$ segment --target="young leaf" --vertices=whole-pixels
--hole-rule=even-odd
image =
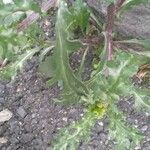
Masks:
[[[60,131],[58,136],[53,144],[53,148],[51,149],[56,150],[76,150],[78,146],[80,141],[82,140],[83,141],[87,141],[85,142],[89,141],[90,134],[91,128],[92,127],[94,126],[96,120],[95,116],[90,113],[87,113],[81,120],[76,123],[74,123],[67,128],[64,129]]]
[[[81,31],[85,31],[86,27],[87,27],[90,15],[89,10],[88,12],[88,8],[86,4],[86,3],[83,2],[83,0],[76,0],[73,4],[73,6],[71,10],[70,11],[72,14],[73,23],[75,27],[79,27],[78,26],[83,30]]]
[[[143,135],[141,134],[140,133],[137,129],[133,128],[128,125],[127,124],[125,120],[125,118],[122,113],[123,112],[119,111],[117,107],[113,104],[112,104],[109,109],[108,112],[108,118],[110,121],[109,128],[109,132],[112,138],[116,140],[117,144],[116,146],[116,150],[121,150],[119,149],[125,150],[127,147],[127,149],[131,149],[133,148],[132,145],[138,144],[141,140],[142,138],[143,140]]]
[[[97,103],[97,105],[94,104],[94,105],[89,106],[89,108],[87,108],[86,112],[83,118],[77,122],[76,122],[72,124],[67,128],[63,129],[60,131],[58,136],[53,144],[53,150],[76,150],[78,146],[81,141],[88,142],[89,140],[91,128],[94,126],[97,119],[100,119],[105,115],[106,111],[106,107],[105,105],[101,103]]]
[[[69,101],[79,100],[79,97],[88,93],[88,91],[86,87],[82,82],[83,81],[79,81],[74,74],[69,64],[69,56],[70,51],[75,50],[80,47],[80,43],[76,41],[69,40],[69,31],[67,30],[69,25],[70,25],[70,21],[72,16],[68,10],[68,9],[65,2],[61,0],[60,5],[58,11],[57,17],[56,28],[56,45],[54,50],[54,54],[52,56],[48,57],[44,63],[50,64],[50,68],[45,68],[52,79],[51,79],[47,82],[51,85],[56,82],[61,80],[63,88],[62,96],[64,100]],[[41,70],[44,65],[42,65]]]
[[[11,76],[12,81],[16,75],[17,71],[21,69],[22,69],[23,65],[27,60],[32,58],[35,53],[39,51],[39,49],[35,49],[37,48],[33,49],[20,56],[16,61],[15,63],[11,64],[10,64],[2,69],[1,71],[0,69],[0,74],[1,78],[5,79],[9,79]]]
[[[132,44],[136,44],[140,45],[146,49],[149,50],[150,48],[150,39],[129,39],[131,40],[127,40],[119,41],[119,43],[123,43]]]
[[[145,94],[145,91],[143,90],[136,89],[138,90],[133,91],[133,93],[135,97],[135,107],[138,109],[144,108],[149,111],[150,111],[150,98],[148,98],[150,95],[149,89]]]
[[[17,7],[20,8],[27,10],[30,9],[28,10],[32,10],[36,12],[40,12],[41,10],[37,2],[36,2],[32,0],[20,0],[22,1],[18,0],[13,0]]]

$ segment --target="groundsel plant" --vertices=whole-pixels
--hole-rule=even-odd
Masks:
[[[40,8],[34,1],[25,1],[13,0],[13,4],[5,4],[0,1],[0,19],[2,23],[0,24],[1,38],[0,44],[1,74],[4,76],[12,76],[17,70],[21,68],[24,62],[38,52],[40,58],[43,57],[40,60],[39,70],[50,79],[46,82],[51,86],[57,83],[61,90],[61,93],[56,101],[66,106],[70,105],[81,104],[84,108],[84,116],[78,121],[59,131],[58,135],[54,142],[52,142],[51,146],[53,150],[74,150],[78,149],[78,144],[82,141],[88,142],[90,138],[90,132],[97,120],[107,117],[109,121],[109,133],[112,139],[116,140],[116,149],[120,150],[133,149],[135,145],[141,141],[144,137],[138,130],[131,126],[126,122],[126,118],[121,110],[116,106],[121,96],[132,96],[135,101],[135,107],[139,112],[143,109],[150,111],[150,102],[148,98],[150,93],[148,88],[140,88],[134,85],[132,80],[133,76],[136,76],[142,80],[146,74],[150,73],[144,71],[149,70],[150,58],[150,39],[122,39],[113,29],[116,23],[124,12],[141,3],[148,3],[148,0],[107,0],[108,5],[107,10],[107,14],[101,18],[96,15],[93,9],[82,0],[77,0],[68,5],[68,1],[62,0],[55,1],[49,0],[46,7]],[[58,7],[55,27],[56,35],[56,39],[53,45],[45,44],[42,38],[32,35],[31,33],[32,25],[38,29],[33,22],[50,7]],[[92,50],[94,54],[93,61],[93,70],[90,79],[82,80],[82,76],[84,72],[85,66],[86,55],[89,50]],[[83,49],[83,55],[80,66],[76,72],[70,66],[69,56],[74,52]],[[44,56],[49,49],[53,49],[53,54],[49,56]],[[140,50],[133,49],[135,44]],[[37,34],[42,34],[39,29]],[[32,9],[32,14],[26,15],[31,11]],[[143,68],[139,70],[144,63],[144,69]],[[6,64],[3,63],[7,60]]]

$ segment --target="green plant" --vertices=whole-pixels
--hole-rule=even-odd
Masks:
[[[33,55],[38,52],[42,48],[46,45],[43,41],[45,40],[41,37],[43,36],[39,37],[37,36],[43,34],[39,27],[38,28],[37,24],[32,24],[29,29],[23,32],[18,32],[17,29],[18,23],[23,20],[27,16],[31,14],[32,12],[41,13],[41,10],[38,4],[31,0],[27,1],[25,0],[21,1],[17,0],[14,0],[10,3],[3,3],[3,1],[0,1],[0,53],[0,66],[1,66],[0,70],[0,74],[1,78],[8,78],[12,77],[12,79],[15,77],[17,70],[21,69],[24,63],[28,59],[32,58]]]
[[[78,122],[71,125],[67,128],[61,131],[53,146],[53,149],[76,149],[77,144],[82,139],[88,140],[90,133],[91,128],[94,124],[95,120],[103,117],[107,116],[110,122],[109,130],[111,137],[116,139],[117,143],[116,149],[120,150],[126,148],[131,149],[133,145],[142,139],[142,134],[140,134],[138,130],[131,127],[126,123],[125,118],[122,112],[118,109],[116,105],[118,101],[120,96],[124,96],[133,95],[135,98],[135,106],[139,108],[146,108],[150,111],[150,104],[147,98],[145,97],[149,95],[149,90],[145,89],[140,89],[134,86],[131,80],[138,70],[139,65],[145,63],[149,60],[149,56],[143,53],[149,53],[149,51],[138,52],[131,50],[127,52],[120,48],[118,44],[124,42],[118,41],[114,41],[113,32],[114,21],[117,14],[120,9],[121,12],[121,7],[124,1],[118,1],[115,3],[111,3],[108,8],[107,20],[103,26],[104,28],[100,34],[99,32],[99,37],[103,37],[102,44],[105,47],[100,47],[99,51],[99,55],[100,61],[97,66],[97,69],[93,73],[90,80],[83,82],[83,84],[77,84],[76,86],[73,79],[65,81],[63,78],[59,79],[63,84],[63,88],[68,90],[66,85],[68,81],[71,84],[75,85],[72,93],[66,98],[63,100],[71,101],[76,99],[77,103],[82,103],[85,107],[85,116]],[[57,17],[57,23],[60,22],[60,25],[56,24],[56,30],[61,28],[60,26],[64,20],[62,18],[67,18],[65,22],[69,25],[58,32],[56,36],[57,36],[61,39],[61,32],[64,31],[70,35],[71,30],[74,22],[72,15],[74,15],[73,13],[69,13],[70,9],[66,7],[65,2],[60,2]],[[132,42],[144,46],[148,51],[149,45],[147,40],[130,40],[126,43]],[[84,92],[82,93],[77,93],[80,86],[82,89],[84,84],[87,90],[79,90]],[[61,57],[61,59],[65,58],[64,60],[69,62],[69,56],[65,55],[65,57]],[[85,34],[92,34],[88,32],[90,31],[90,27],[86,26],[88,27]],[[64,64],[60,65],[56,59],[58,65],[66,68]],[[63,41],[62,45],[63,49],[66,45]],[[91,12],[90,10],[87,6],[87,11]],[[71,14],[69,18],[66,14]],[[96,20],[97,23],[102,20]],[[49,81],[54,81],[52,76],[52,79]],[[89,17],[84,18],[89,20]],[[139,52],[143,55],[138,55]],[[69,48],[68,53],[69,55],[70,50]],[[77,7],[83,7],[81,5]],[[68,40],[69,36],[66,36]],[[77,95],[80,96],[77,99]],[[78,1],[83,3],[81,0]],[[130,144],[130,139],[132,141]],[[57,56],[59,55],[57,52]]]
[[[66,128],[62,129],[56,140],[53,144],[53,149],[56,150],[76,149],[81,139],[89,140],[91,127],[93,127],[97,119],[101,119],[106,115],[109,120],[109,130],[111,137],[117,141],[116,149],[120,150],[126,149],[132,149],[133,146],[143,138],[143,135],[137,130],[127,124],[125,116],[117,106],[120,96],[127,96],[132,95],[135,99],[135,106],[139,109],[143,108],[149,110],[150,110],[150,103],[148,99],[149,93],[149,89],[141,89],[134,85],[131,79],[138,71],[141,64],[149,64],[150,59],[149,44],[149,40],[140,40],[136,39],[124,40],[118,40],[118,35],[114,34],[113,29],[115,23],[114,23],[118,16],[125,10],[128,10],[132,6],[146,1],[124,0],[114,0],[108,1],[109,5],[107,9],[107,15],[105,20],[99,20],[88,6],[81,0],[76,0],[69,8],[66,1],[60,0],[62,1],[57,1],[58,7],[56,25],[56,40],[55,45],[52,46],[53,50],[53,55],[47,57],[40,65],[39,70],[49,77],[48,84],[52,85],[57,82],[61,90],[60,96],[56,101],[65,104],[81,104],[84,108],[85,114],[82,119]],[[8,48],[9,55],[3,50],[0,54],[0,58],[4,59],[7,58],[11,63],[3,69],[1,73],[8,73],[9,65],[13,66],[17,69],[22,66],[22,63],[31,56],[38,52],[44,47],[50,47],[47,44],[39,45],[37,41],[43,40],[35,36],[31,35],[31,27],[25,33],[15,34],[16,39],[21,34],[22,38],[26,40],[21,46],[18,39],[16,41],[16,45],[23,51],[24,43],[30,44],[25,47],[30,52],[26,54],[23,52],[22,57],[18,56],[14,51],[15,46],[13,45],[10,51]],[[94,43],[93,48],[98,58],[96,61],[93,61],[94,65],[90,80],[82,81],[81,77],[84,70],[84,66],[85,56],[89,47],[92,42]],[[85,49],[78,72],[74,72],[70,66],[69,61],[69,57],[72,52],[76,52],[81,47]],[[126,51],[122,48],[126,44],[136,44],[143,47],[144,51],[137,51],[132,48],[126,47]],[[1,46],[10,44],[8,41],[3,40],[0,44]],[[37,6],[30,9],[41,13]],[[4,24],[0,26],[4,32],[6,32]],[[46,52],[45,51],[41,53],[42,59]],[[10,26],[10,30],[15,31],[11,30],[17,26]],[[76,35],[77,30],[81,31],[80,34]],[[13,60],[15,55],[19,61]],[[32,48],[31,44],[37,45],[36,47]],[[14,38],[11,37],[11,43]],[[13,14],[11,10],[10,14]],[[13,75],[9,73],[8,75]]]

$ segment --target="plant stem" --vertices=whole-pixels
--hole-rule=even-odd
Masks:
[[[113,3],[108,6],[107,9],[107,18],[106,23],[107,21],[105,31],[106,32],[107,48],[106,47],[107,52],[106,59],[109,60],[107,61],[112,60],[113,48],[113,36],[112,38],[114,24],[116,15],[119,10],[122,6],[123,4],[126,0],[117,0],[116,4],[113,4]]]
[[[36,21],[40,16],[39,13],[32,12],[34,13],[31,14],[26,18],[18,25],[17,30],[19,32],[24,30],[30,25]],[[49,0],[41,7],[41,11],[43,12],[47,12],[50,8],[55,6],[57,2],[57,0]]]
[[[105,30],[106,34],[107,45],[106,50],[107,51],[106,54],[106,59],[109,60],[107,61],[112,60],[113,46],[113,38],[112,36],[114,23],[115,17],[115,6],[114,4],[110,4],[107,9],[107,22]]]
[[[85,58],[89,49],[89,47],[88,45],[84,52],[81,62],[78,74],[78,76],[81,80],[81,76],[83,69],[85,61]]]
[[[118,0],[116,3],[115,8],[115,12],[118,12],[126,0]]]

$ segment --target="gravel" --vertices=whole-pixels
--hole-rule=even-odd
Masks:
[[[20,115],[23,119],[27,114],[23,107],[22,106],[18,108],[17,111],[18,115]]]

